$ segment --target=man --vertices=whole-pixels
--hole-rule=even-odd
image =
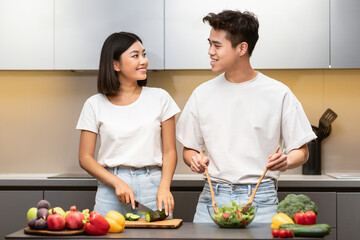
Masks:
[[[204,83],[196,88],[189,99],[177,124],[177,140],[184,145],[183,157],[186,164],[196,173],[203,173],[207,167],[215,193],[215,202],[220,206],[234,202],[238,204],[243,204],[247,202],[255,186],[265,169],[269,169],[258,189],[253,205],[258,205],[258,210],[254,222],[271,222],[272,217],[276,214],[277,205],[276,180],[283,171],[300,166],[308,160],[308,152],[307,143],[316,138],[300,103],[287,86],[256,71],[251,67],[250,58],[258,39],[258,21],[253,13],[227,10],[217,14],[210,13],[202,20],[209,23],[211,27],[209,39],[209,51],[211,68],[213,72],[222,73],[217,77]],[[198,201],[194,222],[212,222],[206,206],[211,204],[211,197],[207,181]],[[208,157],[201,159],[199,151],[206,147]],[[281,146],[281,150],[274,155],[277,146]]]

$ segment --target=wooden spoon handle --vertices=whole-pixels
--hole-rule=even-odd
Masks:
[[[211,182],[210,177],[208,173],[208,171],[206,167],[205,172],[207,178],[211,193],[212,203],[213,207],[217,207],[216,206],[215,200],[214,193]],[[203,160],[204,156],[203,151],[200,149],[201,160],[202,158]]]
[[[266,168],[259,180],[259,181],[254,189],[254,190],[251,196],[250,201],[252,203],[254,199],[256,192],[261,182],[268,170],[268,168]],[[279,151],[279,147],[277,147],[277,148],[274,154],[275,154]]]

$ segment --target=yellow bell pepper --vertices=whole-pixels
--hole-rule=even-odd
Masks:
[[[123,215],[116,211],[110,210],[106,215],[106,219],[110,225],[110,230],[109,228],[108,232],[113,233],[118,233],[122,232],[125,227],[125,218]]]
[[[294,222],[289,216],[284,213],[277,213],[272,219],[271,229],[277,229],[283,224],[294,224]]]

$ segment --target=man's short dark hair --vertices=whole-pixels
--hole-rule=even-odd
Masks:
[[[231,43],[233,48],[242,42],[246,42],[248,45],[248,52],[250,57],[255,47],[257,41],[259,37],[258,33],[259,23],[257,17],[252,13],[247,11],[241,12],[237,10],[225,10],[217,14],[211,12],[203,18],[203,22],[208,22],[211,27],[215,30],[223,30],[227,32],[226,37]]]

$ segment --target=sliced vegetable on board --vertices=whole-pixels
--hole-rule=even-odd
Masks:
[[[162,209],[162,211],[156,210],[155,212],[160,216],[153,216],[153,214],[149,212],[145,214],[145,218],[147,222],[157,221],[159,220],[163,220],[167,218],[167,215],[165,213],[165,209]]]

